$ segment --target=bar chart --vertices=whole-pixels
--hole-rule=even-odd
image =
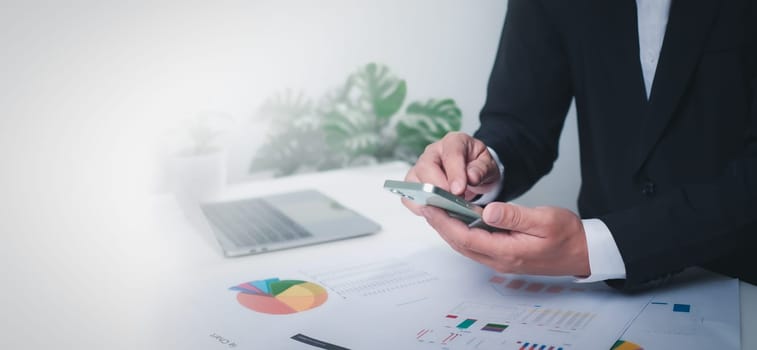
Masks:
[[[523,341],[519,341],[515,343],[518,345],[518,350],[563,350],[562,346],[543,344],[533,342]]]
[[[582,292],[599,289],[594,286],[589,287],[585,286],[577,285],[564,279],[558,279],[554,278],[550,280],[549,278],[537,279],[527,276],[494,275],[488,280],[492,287],[499,293],[503,295],[529,295],[543,297],[555,297],[566,294]]]
[[[430,346],[438,346],[444,349],[479,349],[500,348],[504,345],[511,344],[506,332],[511,325],[496,318],[497,313],[503,310],[509,311],[509,309],[496,308],[492,310],[483,304],[464,302],[452,309],[448,314],[438,317],[436,324],[432,327],[424,328],[417,331],[415,340]]]
[[[477,317],[500,321],[504,324],[515,324],[539,327],[545,327],[569,331],[581,330],[588,326],[595,318],[597,314],[587,311],[564,309],[539,305],[502,305],[472,302],[466,302],[460,304],[451,311],[456,314],[476,315]]]

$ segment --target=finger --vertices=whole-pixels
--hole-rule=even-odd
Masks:
[[[469,187],[478,188],[490,188],[497,184],[501,177],[500,171],[495,161],[490,158],[489,160],[479,159],[469,162],[467,171],[468,173]]]
[[[496,258],[468,249],[458,246],[453,243],[448,241],[449,246],[460,254],[479,263],[493,268],[498,270],[498,264]]]
[[[534,235],[534,228],[541,222],[546,222],[549,218],[544,217],[540,212],[531,208],[521,206],[510,203],[493,202],[486,206],[483,211],[482,215],[485,223],[492,226],[508,230],[520,232]]]
[[[516,264],[510,264],[505,262],[500,258],[488,256],[471,250],[465,250],[462,252],[458,251],[463,255],[480,263],[487,266],[500,273],[521,273]]]
[[[414,166],[409,170],[404,179],[405,181],[416,182],[419,180],[417,175],[416,172],[416,167]]]
[[[423,215],[421,209],[422,211],[423,206],[420,205],[403,197],[401,200],[402,204],[407,208],[414,214],[418,216],[422,216]]]
[[[436,215],[446,215],[446,213],[442,214],[438,214],[432,213],[439,209],[430,208],[426,210],[425,209],[423,214],[429,223],[437,232],[442,239],[452,248],[456,251],[465,256],[480,262],[484,260],[485,255],[470,250],[463,246],[460,241],[454,238],[455,236],[448,231],[451,229],[464,229],[461,227],[444,227],[440,224]],[[455,223],[453,226],[457,226]]]
[[[451,133],[444,137],[440,144],[442,148],[441,153],[442,166],[447,176],[449,184],[449,191],[456,195],[463,195],[468,182],[466,170],[466,166],[468,157],[468,148],[467,139],[471,137],[461,133]]]
[[[499,170],[496,162],[486,148],[485,149],[482,142],[480,146],[474,146],[475,156],[470,159],[466,169],[468,177],[468,184],[470,185],[477,186],[489,184],[499,179]]]
[[[428,222],[440,235],[446,241],[451,245],[459,248],[458,251],[467,250],[488,256],[494,256],[498,245],[503,243],[496,243],[494,235],[484,230],[475,228],[471,229],[461,221],[450,217],[446,212],[440,209],[431,207],[426,207],[421,210]]]
[[[406,207],[413,213],[418,216],[422,216],[421,210],[423,206],[403,197],[402,196],[401,201],[405,207]],[[416,182],[420,182],[415,172],[415,166],[408,171],[405,177],[405,181]]]
[[[486,191],[481,193],[479,193],[476,191],[474,191],[474,187],[468,186],[463,196],[462,196],[465,200],[470,201],[471,201],[476,197],[483,193],[486,193]]]
[[[413,168],[413,174],[414,178],[406,178],[406,181],[410,181],[428,183],[442,188],[449,191],[449,181],[442,164],[441,155],[438,151],[431,149],[426,149],[428,150],[421,155]]]
[[[460,221],[447,216],[445,212],[439,209],[431,207],[427,207],[422,210],[429,223],[450,246],[459,253],[482,264],[486,265],[499,272],[523,273],[522,266],[523,247],[533,245],[531,241],[522,241],[528,235],[516,233],[512,234],[508,232],[490,233],[476,228],[470,229]]]

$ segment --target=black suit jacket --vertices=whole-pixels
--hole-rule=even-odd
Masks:
[[[673,0],[650,99],[646,95],[641,70],[635,0],[510,0],[501,42],[488,87],[488,97],[481,114],[481,126],[475,135],[498,153],[506,167],[501,200],[511,200],[528,190],[540,177],[549,172],[557,155],[558,139],[572,98],[577,106],[582,182],[578,203],[581,217],[602,219],[612,233],[625,263],[627,279],[609,283],[628,289],[647,286],[689,266],[700,265],[757,284],[757,28],[757,4],[750,0]]]

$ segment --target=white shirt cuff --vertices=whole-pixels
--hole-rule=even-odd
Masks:
[[[586,237],[591,275],[585,278],[577,278],[575,282],[583,283],[599,281],[610,279],[623,279],[627,276],[623,260],[612,235],[608,227],[600,219],[586,219],[582,221]]]
[[[504,166],[500,160],[496,152],[491,148],[487,146],[488,151],[496,163],[497,164],[500,176],[500,180],[494,188],[486,193],[482,194],[483,195],[472,203],[479,205],[484,205],[495,200],[501,191],[503,186],[504,178]]]
[[[618,248],[608,227],[600,219],[586,219],[582,221],[586,237],[591,275],[585,278],[577,278],[574,282],[585,283],[613,279],[624,279],[626,276],[625,266]],[[483,205],[495,200],[502,188],[505,175],[504,170],[504,166],[497,154],[492,148],[486,147],[499,168],[500,176],[500,180],[494,188],[473,202],[474,204]]]

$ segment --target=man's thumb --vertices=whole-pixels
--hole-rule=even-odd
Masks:
[[[491,203],[485,207],[482,215],[485,222],[489,225],[509,230],[522,231],[526,231],[529,229],[528,225],[530,221],[529,212],[528,208],[508,203]]]

